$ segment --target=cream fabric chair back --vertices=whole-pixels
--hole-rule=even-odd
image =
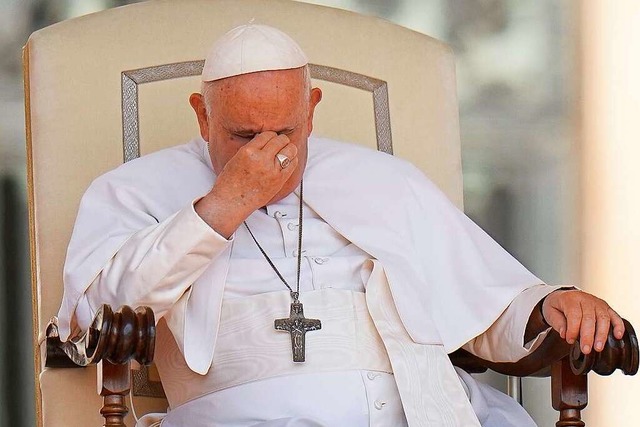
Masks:
[[[230,29],[251,20],[278,27],[298,41],[310,58],[314,83],[322,88],[325,96],[317,110],[314,134],[380,148],[418,164],[460,207],[462,203],[462,182],[454,59],[449,47],[436,40],[381,20],[344,11],[285,0],[196,0],[166,1],[160,0],[113,9],[63,22],[33,33],[24,50],[33,293],[36,354],[41,354],[47,322],[57,311],[62,296],[62,268],[80,197],[95,177],[134,157],[185,142],[198,134],[196,120],[188,104],[188,94],[199,90],[199,71],[211,42]],[[40,397],[37,404],[41,426],[101,425],[100,400],[95,394],[95,369],[44,370],[39,357],[36,364]]]

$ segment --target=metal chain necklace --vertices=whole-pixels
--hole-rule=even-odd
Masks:
[[[293,358],[294,362],[305,362],[305,338],[306,332],[313,331],[321,329],[321,321],[318,319],[308,319],[304,317],[303,305],[299,300],[300,280],[302,253],[303,219],[303,180],[300,185],[298,232],[297,268],[296,281],[296,291],[289,285],[257,240],[246,222],[244,224],[251,237],[266,260],[282,282],[289,289],[292,300],[290,308],[290,315],[288,318],[276,319],[274,322],[274,328],[279,331],[285,331],[290,333]]]

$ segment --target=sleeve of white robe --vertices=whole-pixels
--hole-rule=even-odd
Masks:
[[[151,307],[158,319],[164,315],[200,275],[211,262],[231,244],[231,240],[223,238],[201,219],[191,204],[158,224],[146,228],[132,235],[106,264],[81,298],[76,309],[76,319],[80,328],[84,330],[90,323],[98,307],[102,304],[109,304],[115,308],[125,304],[135,307],[142,305]]]
[[[543,331],[534,339],[527,343],[523,342],[527,324],[531,314],[538,303],[546,296],[555,290],[564,288],[560,286],[537,285],[528,288],[521,292],[511,303],[489,329],[464,345],[462,348],[483,359],[498,362],[511,362],[519,360],[531,353],[540,345],[551,329],[550,327]]]

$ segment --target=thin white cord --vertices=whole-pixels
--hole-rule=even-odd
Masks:
[[[136,426],[139,420],[139,419],[137,416],[134,405],[133,392],[133,387],[131,387],[130,390],[129,394],[130,398],[131,413],[135,421],[136,424]]]

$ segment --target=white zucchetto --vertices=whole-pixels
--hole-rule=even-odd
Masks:
[[[308,63],[308,59],[300,47],[290,36],[275,28],[269,26],[250,23],[232,29],[215,42],[206,58],[202,73],[202,81],[211,81],[239,75],[262,71],[291,69],[302,67]]]

